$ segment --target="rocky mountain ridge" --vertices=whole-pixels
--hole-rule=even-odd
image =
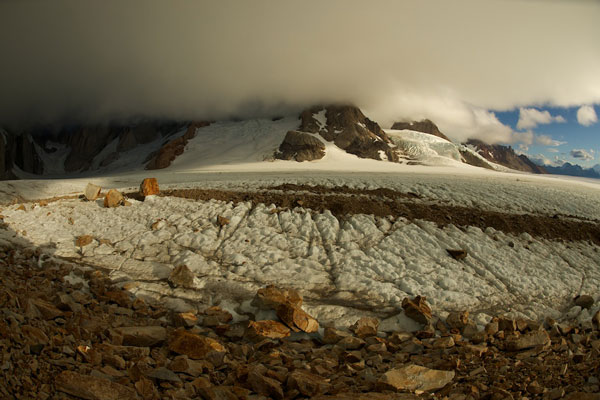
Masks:
[[[469,139],[466,144],[477,149],[477,152],[490,161],[502,165],[511,169],[538,174],[544,174],[548,172],[542,167],[535,164],[524,155],[517,155],[514,151],[511,146],[506,146],[497,144],[491,145],[475,139]]]
[[[122,123],[33,128],[16,132],[0,131],[0,179],[17,179],[25,174],[58,176],[75,173],[92,173],[98,170],[107,172],[135,164],[135,168],[160,169],[168,167],[173,160],[184,152],[188,142],[194,138],[198,129],[210,125],[205,121],[192,122],[151,120]],[[326,154],[326,146],[334,146],[358,157],[390,162],[418,162],[405,153],[397,138],[392,139],[377,122],[370,119],[357,107],[346,104],[334,104],[307,108],[299,114],[299,123],[295,130],[288,131],[278,148],[272,148],[276,158],[301,162],[322,159]],[[455,144],[452,159],[483,168],[498,169],[496,163],[512,169],[535,173],[546,173],[543,167],[537,166],[524,156],[515,154],[512,148],[499,145],[488,145],[480,141],[472,140],[464,144]],[[396,122],[391,129],[421,132],[446,140],[448,146],[454,145],[444,133],[429,119],[410,122]]]

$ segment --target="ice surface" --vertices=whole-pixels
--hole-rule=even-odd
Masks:
[[[220,303],[232,310],[251,299],[257,289],[269,283],[297,288],[306,298],[306,310],[325,323],[348,325],[364,314],[385,318],[386,329],[412,329],[402,317],[400,303],[405,296],[426,295],[437,313],[468,308],[480,324],[499,311],[535,318],[570,311],[570,302],[582,286],[583,293],[595,293],[600,281],[600,254],[598,247],[587,243],[562,243],[534,238],[526,234],[515,236],[489,229],[446,227],[442,229],[429,222],[356,215],[339,220],[329,212],[317,213],[307,209],[277,210],[271,205],[236,204],[218,201],[197,201],[149,196],[144,202],[132,201],[132,206],[105,210],[100,202],[83,202],[78,199],[65,199],[23,212],[15,205],[3,207],[2,214],[11,231],[2,231],[1,241],[28,243],[58,257],[73,257],[109,270],[115,283],[138,282],[132,291],[138,296],[160,300],[181,311]],[[206,188],[250,191],[286,183],[373,189],[383,187],[421,196],[413,201],[450,204],[516,213],[562,214],[594,219],[600,215],[600,186],[599,181],[486,170],[457,162],[457,147],[436,137],[408,131],[390,133],[394,142],[428,165],[409,165],[357,158],[315,134],[326,146],[326,156],[318,162],[272,161],[273,151],[278,147],[287,131],[299,127],[297,118],[285,118],[278,121],[264,120],[216,123],[199,130],[170,168],[154,171],[130,170],[132,164],[141,165],[139,153],[120,158],[115,171],[70,179],[0,181],[0,200],[6,204],[16,198],[37,199],[81,193],[89,181],[105,188],[136,190],[143,178],[154,175],[162,188]],[[171,288],[165,281],[173,267],[185,263],[196,275],[193,289]],[[465,248],[470,255],[463,261],[456,261],[446,254],[446,248]],[[84,248],[75,247],[75,238],[87,233],[96,239]],[[218,215],[230,218],[230,224],[220,228],[216,221]],[[589,317],[590,311],[572,310],[575,319]]]

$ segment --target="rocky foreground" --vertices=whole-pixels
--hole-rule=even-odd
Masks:
[[[262,309],[271,309],[273,319],[235,322],[228,311],[213,307],[200,314],[170,312],[160,304],[149,304],[133,297],[125,290],[112,287],[108,278],[100,271],[81,265],[49,259],[32,249],[0,248],[0,313],[0,397],[23,399],[182,399],[193,398],[214,399],[315,398],[328,399],[413,399],[428,398],[451,399],[599,399],[600,334],[598,313],[586,326],[572,326],[548,320],[543,324],[530,321],[495,318],[482,331],[470,321],[467,312],[452,313],[444,320],[435,317],[424,298],[405,299],[403,306],[406,315],[423,324],[423,329],[417,333],[397,332],[387,335],[378,332],[378,321],[369,317],[357,321],[350,332],[319,326],[318,322],[302,310],[302,298],[296,291],[267,287],[258,292],[252,304]],[[171,277],[172,285],[185,285],[187,268],[181,268]],[[576,300],[581,307],[590,307],[594,300],[589,296],[582,296]]]

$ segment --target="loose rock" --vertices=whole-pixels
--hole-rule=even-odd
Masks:
[[[117,207],[123,205],[125,200],[122,194],[116,190],[115,189],[111,189],[105,196],[104,201],[104,207],[108,208],[112,208]]]
[[[88,183],[85,189],[84,194],[85,198],[89,201],[93,201],[97,199],[99,196],[101,191],[101,187],[93,184],[92,183]]]
[[[417,296],[413,299],[405,298],[402,303],[402,306],[406,315],[417,322],[421,323],[425,325],[428,324],[432,317],[432,310],[426,302],[426,298],[422,296]]]
[[[158,183],[156,178],[145,178],[142,182],[140,186],[140,194],[143,196],[157,195],[160,192]]]
[[[409,365],[402,368],[393,369],[385,373],[378,382],[382,388],[395,390],[424,391],[430,391],[439,389],[451,382],[455,375],[455,371],[450,371],[436,370],[416,365]]]

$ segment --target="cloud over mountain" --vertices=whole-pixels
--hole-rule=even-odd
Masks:
[[[587,151],[583,149],[572,149],[570,153],[571,157],[579,159],[586,161],[594,160],[594,155]]]
[[[322,102],[353,102],[385,125],[401,118],[432,118],[448,136],[460,140],[475,136],[492,142],[511,140],[512,131],[488,111],[544,103],[562,106],[599,103],[600,99],[600,50],[596,42],[600,34],[600,3],[565,1],[546,2],[489,0],[425,1],[382,0],[373,2],[346,0],[287,2],[256,0],[251,2],[223,1],[145,0],[82,2],[77,0],[33,1],[0,2],[0,49],[4,71],[0,76],[0,121],[51,121],[69,118],[100,119],[145,115],[186,118],[268,114]]]

